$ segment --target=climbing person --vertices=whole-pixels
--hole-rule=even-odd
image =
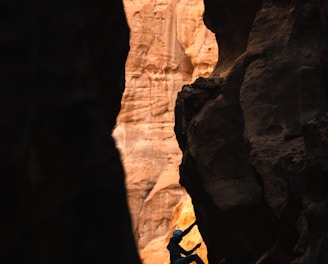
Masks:
[[[170,258],[171,264],[188,264],[194,261],[198,264],[204,264],[204,263],[200,257],[196,254],[192,254],[196,249],[200,247],[201,243],[199,243],[192,249],[188,251],[182,248],[179,244],[184,236],[190,232],[192,228],[196,225],[196,221],[192,224],[186,229],[184,231],[178,228],[175,229],[171,238],[167,247],[170,253]],[[186,255],[184,256],[181,255]]]

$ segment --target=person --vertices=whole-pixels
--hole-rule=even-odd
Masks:
[[[196,221],[192,224],[186,229],[184,231],[178,228],[176,228],[173,232],[173,234],[167,246],[168,251],[169,250],[170,254],[170,258],[171,264],[186,264],[190,263],[194,261],[198,264],[204,264],[204,263],[200,257],[196,254],[192,254],[196,249],[200,247],[201,243],[199,243],[192,249],[188,251],[182,248],[179,244],[184,236],[190,232],[192,228],[196,225]],[[182,254],[186,256],[184,258]]]

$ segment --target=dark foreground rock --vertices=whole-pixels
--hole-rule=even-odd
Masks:
[[[140,263],[131,230],[130,218],[127,206],[124,183],[124,174],[118,153],[110,134],[120,107],[121,96],[124,88],[124,66],[129,46],[129,32],[126,22],[121,1],[63,1],[59,0],[25,1],[3,0],[0,5],[1,20],[0,35],[0,108],[0,263],[42,263],[46,264],[83,263]]]
[[[202,86],[185,86],[179,94],[176,109],[176,135],[184,154],[180,170],[182,183],[192,197],[200,229],[208,249],[209,263],[268,263],[319,264],[328,263],[328,150],[327,145],[328,125],[327,121],[328,91],[328,1],[254,1],[232,1],[223,1],[205,0],[207,25],[217,34],[218,43],[223,45],[219,55],[223,58],[211,79],[217,83],[216,93],[209,94],[213,81],[209,82],[210,89],[206,89],[206,82],[202,82]]]

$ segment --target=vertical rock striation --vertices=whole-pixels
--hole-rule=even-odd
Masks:
[[[165,236],[170,228],[173,209],[186,194],[185,190],[179,184],[179,177],[178,166],[181,159],[181,154],[175,138],[174,129],[174,108],[177,92],[183,83],[187,83],[200,76],[209,76],[215,67],[218,52],[214,34],[205,27],[202,18],[204,7],[202,0],[140,0],[136,1],[126,0],[124,2],[128,22],[131,29],[130,50],[126,66],[126,88],[122,102],[122,109],[118,118],[118,123],[114,131],[122,157],[127,176],[128,199],[133,220],[133,228],[140,250],[144,248],[155,239]],[[144,263],[153,263],[152,254],[144,253],[143,258]],[[160,251],[168,259],[166,244],[161,244]]]
[[[215,72],[209,79],[200,79],[190,85],[185,85],[178,96],[175,111],[176,116],[175,127],[176,135],[183,153],[183,159],[180,169],[180,180],[192,198],[200,230],[207,245],[209,263],[288,263],[311,264],[328,263],[327,247],[328,181],[327,120],[328,20],[328,1],[261,1],[234,1],[234,6],[228,1],[205,0],[205,22],[215,32],[220,48],[220,59]],[[244,10],[244,15],[239,15]]]
[[[129,32],[121,0],[99,1],[95,4],[91,1],[44,0],[40,1],[16,1],[6,0],[1,2],[0,52],[1,56],[0,94],[0,163],[0,212],[0,263],[63,263],[140,263],[133,237],[124,184],[124,174],[119,155],[111,135],[120,106],[121,97],[124,87],[124,66],[129,47]]]

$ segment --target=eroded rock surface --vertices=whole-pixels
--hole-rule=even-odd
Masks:
[[[1,0],[0,69],[0,147],[0,263],[38,263],[42,264],[97,263],[122,263],[139,264],[140,262],[134,241],[126,198],[123,167],[111,133],[119,110],[124,84],[124,67],[129,47],[129,32],[121,0],[99,1],[95,4],[91,1],[21,1]]]
[[[200,76],[208,76],[213,70],[217,61],[218,49],[214,34],[205,27],[202,17],[204,8],[202,0],[184,0],[180,1],[172,0],[140,0],[136,1],[126,0],[124,3],[128,21],[131,28],[130,51],[126,66],[126,87],[122,102],[122,108],[114,134],[121,152],[127,177],[128,198],[133,220],[133,227],[140,250],[154,239],[166,235],[171,225],[171,219],[174,208],[186,194],[185,190],[180,186],[178,169],[181,158],[181,152],[176,141],[173,128],[174,124],[174,108],[177,92],[184,83],[188,83]],[[160,254],[167,254],[166,244],[158,250]],[[153,255],[149,254],[148,263],[152,262]],[[145,254],[142,259],[147,262]]]
[[[328,1],[263,1],[262,6],[260,1],[241,1],[221,1],[205,0],[207,23],[216,33],[223,59],[218,65],[214,75],[200,86],[185,85],[177,98],[175,131],[183,152],[183,161],[180,167],[181,181],[192,198],[201,233],[207,245],[209,263],[288,263],[311,264],[328,263],[327,247],[328,243],[327,213],[328,185],[327,117],[328,27]],[[234,16],[245,9],[245,16]]]
[[[157,263],[170,264],[169,253],[166,249],[172,234],[173,230],[176,228],[186,229],[191,224],[195,221],[195,216],[193,206],[190,197],[187,195],[180,199],[179,203],[173,208],[173,213],[171,219],[171,225],[169,231],[164,235],[153,240],[147,244],[145,248],[141,250],[140,254],[143,264],[150,264],[155,262]],[[201,257],[205,264],[207,263],[207,253],[206,246],[204,242],[196,225],[183,239],[180,244],[184,249],[189,250],[194,247],[197,243],[201,243],[201,247],[194,251]]]

